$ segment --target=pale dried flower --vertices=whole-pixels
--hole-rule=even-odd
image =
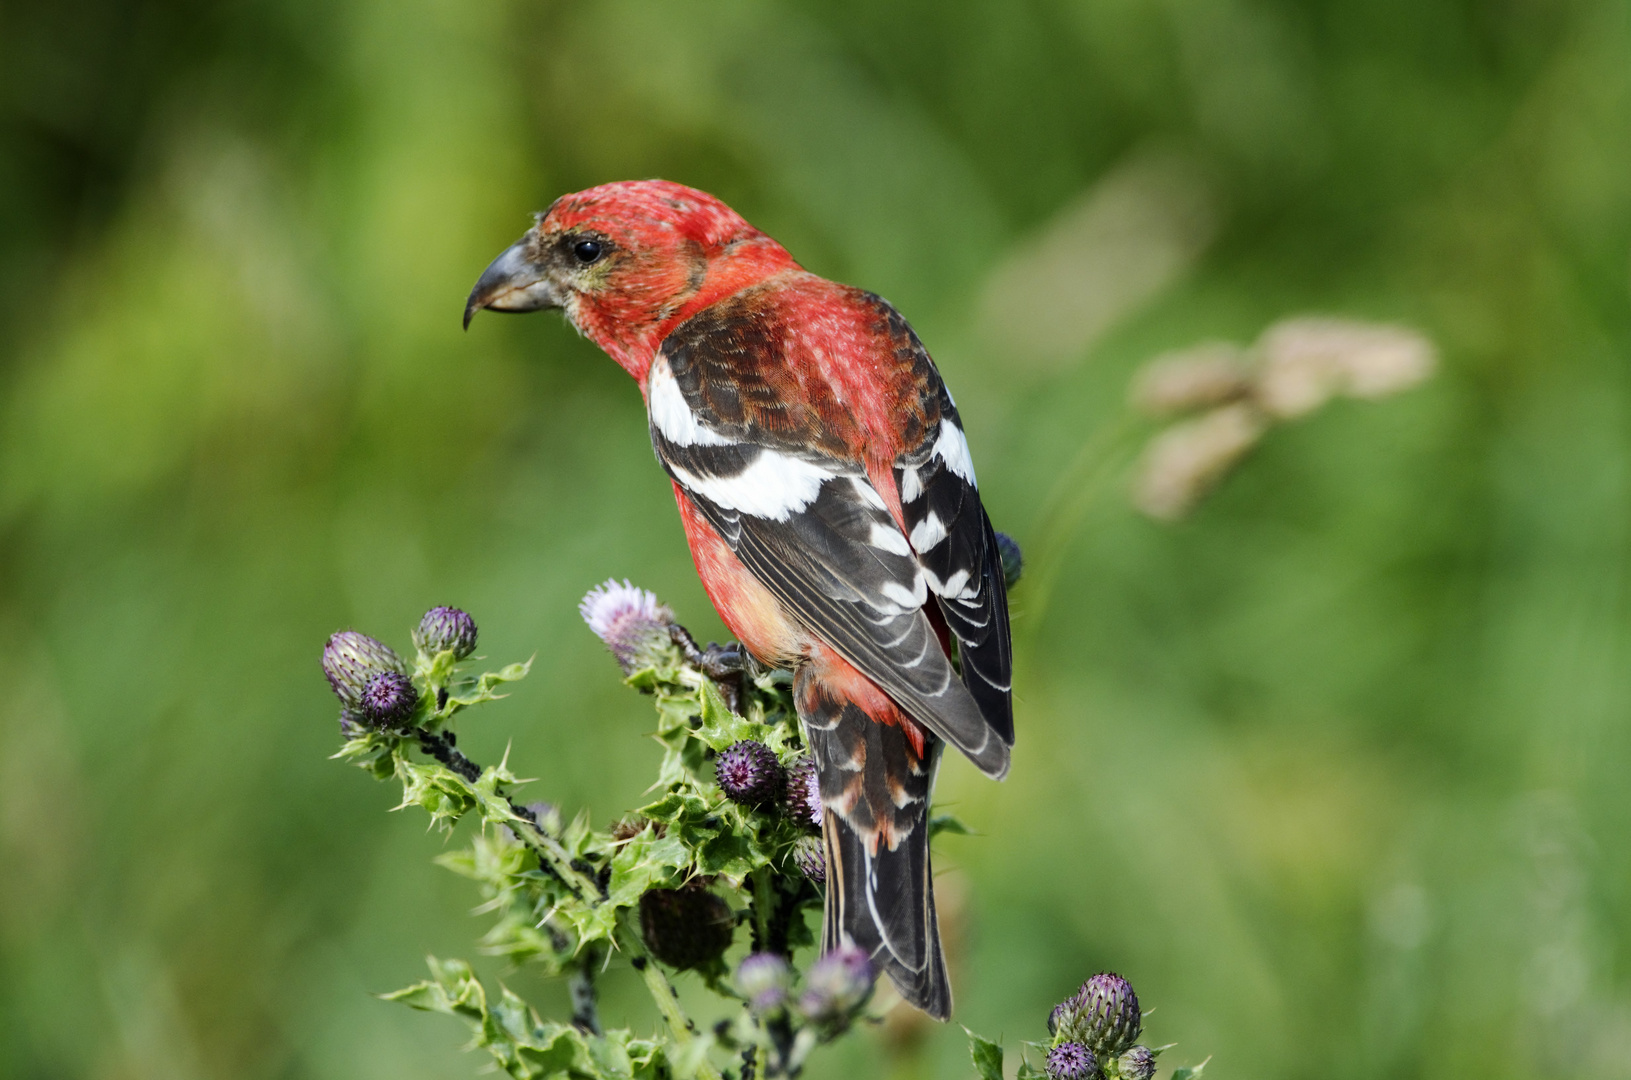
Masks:
[[[1402,391],[1425,380],[1436,366],[1436,352],[1430,341],[1418,332],[1402,326],[1323,317],[1297,317],[1278,322],[1266,330],[1256,345],[1262,360],[1254,395],[1264,410],[1276,418],[1287,419],[1307,415],[1338,394],[1372,400]]]
[[[1221,404],[1242,398],[1252,390],[1253,370],[1243,348],[1228,342],[1209,342],[1162,354],[1147,363],[1135,374],[1130,391],[1131,403],[1145,413],[1160,416],[1189,411]]]
[[[1256,444],[1268,426],[1264,417],[1250,404],[1238,403],[1217,408],[1197,418],[1174,425],[1154,438],[1145,450],[1135,483],[1134,501],[1137,508],[1152,518],[1168,521],[1180,519]]]

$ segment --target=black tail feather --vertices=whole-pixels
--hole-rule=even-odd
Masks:
[[[910,721],[897,716],[894,723],[879,723],[837,687],[824,684],[809,665],[795,672],[794,698],[816,766],[824,810],[823,833],[827,864],[827,886],[823,936],[824,952],[848,942],[869,952],[878,971],[889,976],[907,1001],[939,1020],[948,1018],[953,1004],[936,920],[927,820],[934,777],[943,745],[928,732],[906,730]]]
[[[827,889],[823,931],[823,952],[848,942],[870,953],[877,970],[888,975],[904,999],[937,1020],[946,1020],[951,1016],[952,996],[940,940],[933,891],[926,822],[922,822],[894,851],[882,846],[874,856],[865,842],[841,818],[828,813],[823,830],[827,856]]]

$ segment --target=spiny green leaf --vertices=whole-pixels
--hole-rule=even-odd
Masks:
[[[400,753],[396,753],[393,760],[396,774],[403,784],[403,800],[395,809],[401,809],[414,805],[420,806],[430,813],[433,824],[449,830],[453,823],[476,806],[476,800],[470,786],[460,777],[438,763],[418,763]]]
[[[1175,1070],[1172,1076],[1172,1080],[1195,1080],[1202,1075],[1204,1068],[1210,1060],[1210,1055],[1199,1064],[1189,1067],[1181,1067]]]
[[[520,663],[513,663],[495,672],[485,672],[472,683],[462,688],[464,692],[449,695],[449,707],[445,712],[449,715],[453,712],[463,708],[502,698],[504,695],[496,693],[496,688],[504,684],[519,681],[529,674],[533,659]]]
[[[769,863],[766,853],[755,841],[749,832],[722,828],[712,837],[699,844],[696,851],[696,866],[700,873],[725,877],[733,885],[740,887],[752,871]]]
[[[716,1040],[711,1032],[704,1032],[669,1052],[669,1060],[675,1076],[681,1080],[689,1080],[698,1074]]]
[[[401,1002],[418,1009],[478,1019],[486,1014],[485,991],[466,962],[458,960],[442,961],[432,956],[426,958],[433,978],[396,991],[380,995],[383,1000]]]
[[[619,906],[630,906],[638,902],[641,895],[651,887],[672,887],[680,883],[682,873],[691,863],[691,855],[679,840],[669,836],[657,837],[653,829],[649,827],[625,843],[612,859],[612,870],[606,903]]]
[[[977,1075],[983,1080],[1002,1080],[1003,1052],[1001,1045],[984,1038],[965,1027],[963,1028],[970,1041],[970,1053]]]

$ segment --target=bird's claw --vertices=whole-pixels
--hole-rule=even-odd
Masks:
[[[711,641],[705,649],[699,647],[690,632],[675,622],[669,626],[669,636],[679,648],[685,660],[719,685],[728,707],[734,712],[739,712],[746,681],[751,674],[754,663],[750,654],[737,642],[729,642],[723,645]]]

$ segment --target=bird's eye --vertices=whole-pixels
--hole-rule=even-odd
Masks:
[[[603,255],[603,246],[599,241],[586,239],[575,242],[572,247],[573,256],[581,263],[587,265],[595,262]]]

